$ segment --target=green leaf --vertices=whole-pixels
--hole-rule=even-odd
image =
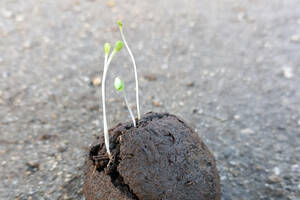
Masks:
[[[124,83],[118,76],[116,79],[115,77],[114,85],[115,89],[119,91],[123,91],[125,86],[124,87]]]
[[[107,54],[108,55],[110,51],[111,46],[110,43],[106,43],[104,44],[104,48],[105,54]]]
[[[117,53],[119,51],[123,48],[123,44],[124,45],[122,41],[117,41],[115,44],[114,49]]]
[[[118,24],[120,29],[122,29],[123,25],[123,23],[119,20],[118,19],[117,24]]]

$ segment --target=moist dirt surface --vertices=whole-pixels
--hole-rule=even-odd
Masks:
[[[137,127],[133,127],[132,123],[119,124],[110,131],[111,155],[111,159],[109,160],[102,137],[101,143],[93,146],[86,161],[85,168],[84,187],[83,192],[88,200],[96,200],[99,196],[103,199],[144,199],[187,200],[220,200],[220,182],[214,158],[210,151],[196,133],[181,120],[175,116],[167,113],[162,114],[154,113],[147,113],[139,122]]]
[[[105,42],[113,43],[121,38],[116,22],[119,18],[123,21],[126,38],[136,59],[139,77],[141,110],[142,114],[150,111],[171,113],[185,120],[196,132],[214,155],[219,173],[223,200],[299,200],[300,196],[300,44],[300,5],[298,0],[215,0],[165,0],[161,1],[115,0],[54,0],[50,1],[28,0],[0,0],[0,199],[40,200],[83,199],[82,189],[84,160],[92,142],[103,132],[102,109],[99,105],[99,91],[102,81],[98,77],[103,70],[103,46]],[[107,76],[107,115],[109,128],[130,120],[122,96],[113,89],[113,79],[119,75],[124,81],[128,100],[135,114],[134,72],[128,55],[124,48],[113,60]]]

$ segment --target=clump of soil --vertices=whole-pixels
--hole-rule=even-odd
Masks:
[[[110,161],[106,152],[103,137],[100,143],[92,146],[87,157],[85,165],[85,176],[83,192],[87,200],[112,200],[110,199],[122,200],[220,200],[221,196],[220,191],[220,184],[219,177],[213,155],[197,134],[182,121],[175,116],[169,114],[147,113],[139,122],[138,127],[133,127],[132,123],[126,123],[118,125],[109,131],[112,158]]]

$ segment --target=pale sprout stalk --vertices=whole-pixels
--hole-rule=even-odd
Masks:
[[[136,124],[135,119],[133,115],[132,111],[128,103],[128,102],[125,91],[122,91],[126,105],[128,109],[134,125],[135,128],[136,126]]]
[[[121,21],[118,21],[118,23],[120,30],[121,36],[124,43],[129,54],[133,64],[135,77],[136,89],[136,98],[137,110],[138,120],[140,120],[140,115],[139,100],[139,96],[138,83],[137,72],[135,60],[133,55],[126,41],[123,31],[123,25]]]
[[[117,91],[119,91],[123,93],[123,96],[127,107],[130,115],[132,119],[134,127],[136,127],[136,124],[134,116],[132,111],[129,105],[126,95],[124,88],[125,88],[124,82],[118,77],[116,79],[115,77],[114,85]]]
[[[109,142],[106,138],[108,138],[107,121],[106,117],[105,100],[105,89],[104,91],[105,86],[106,66],[107,61],[108,57],[108,54],[105,53],[104,64],[104,70],[102,80],[102,99],[103,115],[103,122],[105,143],[108,154],[110,157]],[[100,91],[98,92],[99,96],[99,102],[101,101],[100,92]],[[100,111],[100,107],[99,105],[99,109]]]
[[[103,115],[103,124],[104,132],[105,144],[107,152],[110,158],[111,155],[109,147],[109,138],[108,131],[106,114],[105,95],[105,87],[106,75],[110,64],[112,59],[117,52],[123,47],[123,43],[120,41],[116,42],[116,43],[113,51],[107,59],[108,53],[109,55],[110,46],[108,46],[106,42],[105,47],[105,55],[104,68],[102,80],[102,97]]]

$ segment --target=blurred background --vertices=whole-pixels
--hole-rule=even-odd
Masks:
[[[100,87],[103,68],[103,46],[105,42],[113,43],[121,38],[116,21],[122,19],[125,35],[136,59],[140,84],[141,112],[155,111],[172,113],[182,118],[193,127],[215,155],[222,185],[223,200],[239,200],[276,199],[300,200],[300,5],[298,0],[187,0],[140,1],[136,0],[57,0],[53,1],[31,0],[1,0],[0,5],[0,173],[0,199],[82,199],[82,167],[87,148],[102,132],[102,115],[97,92]],[[128,98],[135,113],[134,75],[130,59],[123,49],[113,61],[107,79],[107,110],[109,127],[130,119],[122,97],[113,89],[113,79],[120,75],[125,82]]]

